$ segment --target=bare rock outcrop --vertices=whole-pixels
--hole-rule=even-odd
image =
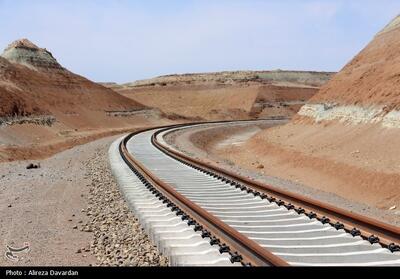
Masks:
[[[29,67],[33,67],[46,70],[50,69],[54,69],[63,70],[63,68],[57,61],[49,51],[44,48],[40,48],[27,39],[21,39],[15,41],[8,46],[3,53],[2,56],[11,62],[13,62],[25,65]]]

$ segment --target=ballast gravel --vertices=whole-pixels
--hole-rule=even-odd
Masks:
[[[160,255],[128,208],[120,193],[108,166],[108,150],[110,145],[119,135],[95,141],[66,150],[44,160],[20,161],[0,164],[0,266],[110,266],[168,266],[168,260]],[[12,261],[4,256],[7,250],[7,245],[17,248],[24,247],[26,242],[30,246],[29,251],[21,252],[17,261]],[[40,165],[39,169],[26,169],[30,163]]]
[[[123,198],[117,185],[114,180],[108,165],[107,152],[106,148],[101,149],[97,149],[92,160],[88,161],[86,165],[87,171],[86,175],[92,179],[89,185],[89,206],[83,209],[90,221],[79,228],[83,231],[93,231],[94,235],[94,239],[87,248],[96,256],[99,265],[104,266],[168,266],[168,259],[159,254],[156,247],[152,244],[136,218],[132,214]]]

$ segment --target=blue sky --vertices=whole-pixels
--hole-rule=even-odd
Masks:
[[[375,34],[400,12],[400,1],[396,0],[263,0],[148,0],[144,1],[124,0],[105,1],[97,0],[0,0],[0,48],[4,48],[15,39],[28,38],[39,46],[49,49],[60,63],[72,71],[95,81],[107,81],[126,82],[164,74],[229,70],[265,70],[274,69],[338,71],[372,39]]]

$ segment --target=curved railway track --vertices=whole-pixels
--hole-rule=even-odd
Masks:
[[[125,164],[136,177],[135,191],[139,191],[139,199],[128,192],[124,194],[128,201],[132,200],[132,208],[140,214],[143,207],[157,218],[148,221],[148,211],[144,212],[145,227],[148,222],[151,230],[159,230],[166,227],[175,228],[175,231],[164,230],[154,238],[162,239],[162,251],[167,252],[176,251],[178,246],[188,252],[173,253],[181,260],[175,260],[170,257],[171,263],[194,265],[208,263],[204,258],[215,259],[209,263],[224,265],[231,263],[261,266],[284,266],[288,265],[307,266],[331,266],[400,265],[400,232],[399,228],[359,215],[295,194],[277,189],[269,185],[264,185],[219,168],[191,158],[167,145],[163,139],[166,134],[174,130],[203,124],[192,124],[145,130],[131,134],[115,143]],[[201,258],[198,253],[211,256]],[[195,253],[197,248],[204,251]],[[181,235],[183,231],[191,235]],[[168,248],[169,242],[174,249]],[[189,261],[193,255],[193,262]]]

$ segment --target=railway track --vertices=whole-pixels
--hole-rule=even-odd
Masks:
[[[399,228],[392,226],[358,215],[291,193],[284,192],[267,185],[263,185],[190,158],[167,145],[162,137],[173,130],[186,128],[178,125],[173,127],[152,129],[134,133],[115,142],[110,149],[111,166],[132,209],[161,251],[168,255],[172,265],[232,265],[281,266],[289,265],[304,266],[355,266],[400,265]]]

